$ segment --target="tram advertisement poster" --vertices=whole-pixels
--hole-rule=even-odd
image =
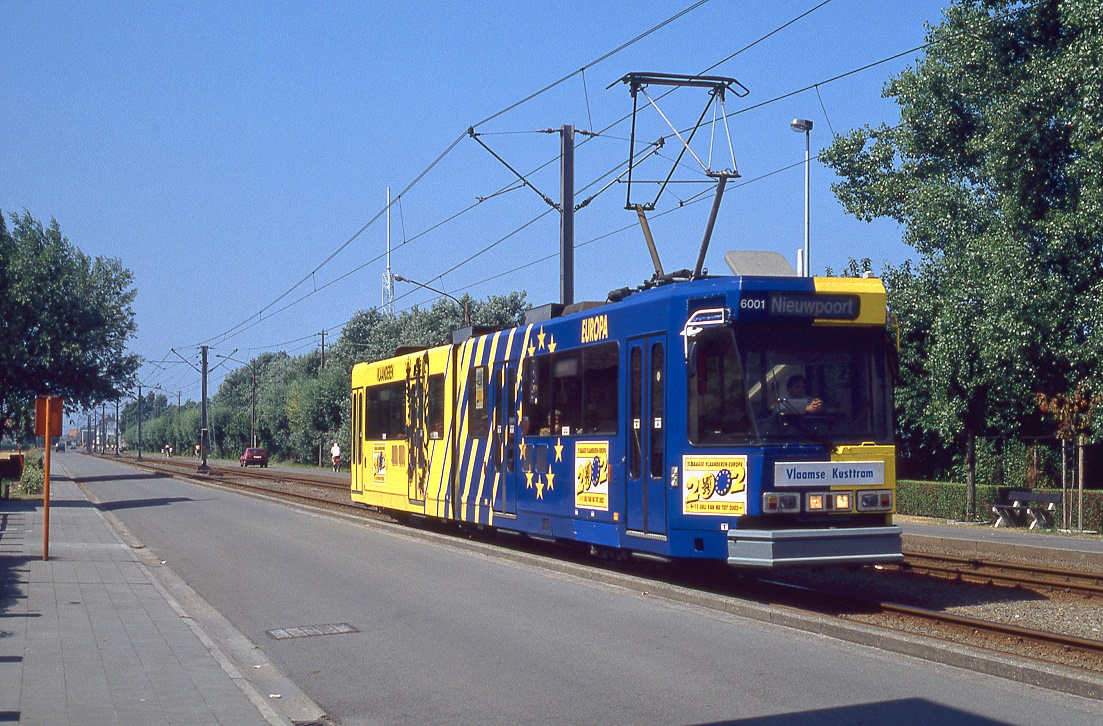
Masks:
[[[373,442],[372,459],[373,482],[380,484],[384,484],[386,480],[387,461],[385,451],[386,443]]]
[[[575,507],[580,508],[608,511],[609,507],[609,442],[575,442]]]
[[[683,514],[694,514],[744,515],[746,510],[747,456],[685,456],[683,460]]]

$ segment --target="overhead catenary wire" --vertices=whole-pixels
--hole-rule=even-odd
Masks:
[[[461,266],[479,257],[549,214],[552,210],[545,210],[541,214],[486,246],[455,266],[431,278],[430,281],[439,280]],[[466,290],[558,256],[558,252],[504,273],[497,274],[471,284],[458,288],[457,291]],[[680,202],[678,206],[655,214],[653,218],[659,218],[687,206],[700,202],[711,194],[711,190],[707,189]],[[801,161],[744,181],[731,187],[735,189],[753,183],[795,167],[803,165]],[[576,244],[577,249],[604,238],[636,228],[636,224],[632,223],[582,243]],[[612,172],[607,172],[578,190],[583,191],[607,176]],[[416,290],[411,290],[396,296],[396,302],[416,293]],[[343,324],[338,324],[327,328],[327,332],[343,329]],[[288,342],[297,342],[301,340],[312,339],[316,333]],[[331,282],[327,286],[352,273],[352,271]],[[371,263],[366,263],[353,271],[357,271]],[[272,314],[277,314],[287,308],[283,308]],[[301,346],[297,350],[307,346]]]
[[[483,125],[568,80],[575,75],[601,62],[707,2],[707,0],[700,1],[678,13],[579,69],[495,114],[473,125],[469,129],[459,136],[392,200],[391,204],[400,200],[408,192],[459,144],[463,137],[479,126]],[[308,280],[314,281],[314,275],[330,262],[382,216],[387,211],[383,208],[355,233],[306,275],[263,308],[231,328],[196,345],[214,342],[223,342],[236,334],[244,331],[263,321],[267,312],[274,306],[293,292]],[[336,280],[319,287],[315,286],[311,293],[294,300],[292,305],[296,304],[322,289],[326,288]],[[271,317],[291,306],[285,306],[267,315]],[[605,129],[606,130],[622,122],[628,117],[624,117]],[[554,158],[537,169],[542,169],[556,160]],[[826,0],[816,9],[831,0]],[[733,57],[746,48],[729,57]],[[584,143],[590,139],[585,139],[580,143]]]
[[[640,34],[573,72],[480,121],[469,128],[476,128],[489,122],[530,101],[564,82],[585,69],[597,65],[706,3],[710,0],[699,0],[697,2],[662,21]],[[228,336],[255,318],[260,318],[269,310],[309,280],[354,241],[386,212],[385,208],[378,212],[365,224],[306,275],[264,307],[238,324],[202,342],[198,345],[226,340]],[[461,134],[403,189],[395,198],[400,198],[416,185],[454,149],[466,135],[466,131]]]

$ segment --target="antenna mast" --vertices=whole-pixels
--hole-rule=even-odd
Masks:
[[[386,270],[383,276],[383,298],[382,303],[384,312],[392,316],[395,314],[394,309],[394,278],[391,272],[391,263],[390,259],[391,247],[391,236],[390,232],[391,228],[390,211],[391,207],[390,188],[388,185],[387,190],[387,204],[386,208],[387,216],[387,255]]]

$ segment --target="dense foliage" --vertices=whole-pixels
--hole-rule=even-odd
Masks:
[[[1103,327],[1103,174],[1103,24],[1098,0],[1050,0],[1027,4],[1005,0],[959,0],[946,10],[943,23],[929,31],[926,57],[887,83],[884,94],[899,103],[901,119],[897,127],[861,128],[839,138],[820,156],[842,179],[832,188],[849,213],[861,219],[888,218],[900,223],[905,241],[918,253],[918,261],[888,269],[884,276],[902,332],[901,377],[897,399],[905,467],[928,473],[963,457],[971,474],[975,437],[982,435],[1021,436],[1054,432],[1036,408],[1038,392],[1050,397],[1080,389],[1103,391]]]
[[[125,346],[136,330],[131,304],[137,293],[131,288],[132,274],[119,260],[85,255],[64,237],[55,219],[47,228],[27,214],[11,216],[11,232],[0,213],[0,422],[11,421],[11,434],[22,439],[32,430],[35,396],[45,394],[61,396],[69,412],[118,397],[128,386],[140,363],[137,356],[126,353]]]

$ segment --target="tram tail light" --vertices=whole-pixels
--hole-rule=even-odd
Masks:
[[[890,511],[893,507],[893,494],[891,490],[871,490],[859,492],[857,506],[858,511],[866,512],[871,511]]]
[[[767,513],[795,513],[800,511],[800,496],[795,493],[788,493],[768,492],[763,495],[763,511]]]
[[[834,505],[833,509],[836,511],[849,511],[851,508],[852,497],[850,492],[843,493],[834,493]]]

